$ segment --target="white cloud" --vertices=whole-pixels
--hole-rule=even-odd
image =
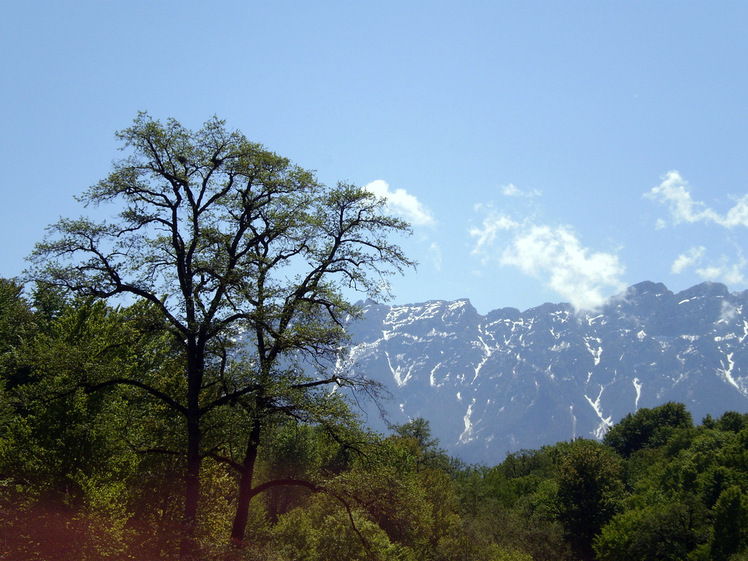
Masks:
[[[718,266],[709,266],[698,269],[697,272],[703,279],[708,280],[717,280],[720,276],[722,272],[722,268]]]
[[[469,230],[470,236],[478,238],[472,253],[479,254],[487,250],[496,240],[497,235],[501,232],[518,228],[521,225],[504,215],[498,215],[490,214],[483,222],[482,227],[474,227]]]
[[[689,251],[678,256],[671,266],[671,272],[675,274],[680,274],[686,269],[700,262],[706,247],[700,246],[691,248]]]
[[[722,307],[720,316],[720,320],[727,322],[734,320],[738,313],[738,308],[732,305],[725,300],[722,300]]]
[[[398,189],[391,191],[388,183],[382,180],[376,180],[364,186],[363,188],[380,197],[386,199],[388,206],[392,212],[401,216],[410,223],[415,226],[431,226],[435,225],[435,221],[430,211],[422,205],[418,199],[403,189]]]
[[[525,197],[530,198],[542,195],[542,193],[536,189],[529,191],[523,191],[517,188],[514,184],[509,184],[501,187],[503,196],[512,197]]]
[[[713,224],[729,229],[741,226],[748,227],[748,194],[734,200],[733,206],[723,213],[718,212],[703,202],[694,200],[688,183],[677,171],[670,171],[662,179],[661,183],[644,196],[668,205],[671,224],[698,223]],[[706,259],[706,249],[702,246],[697,246],[678,256],[671,266],[671,272],[677,274],[691,268],[704,280],[718,281],[733,285],[747,283],[744,272],[748,263],[739,252],[736,260],[723,255],[718,259]],[[660,218],[657,222],[657,228],[663,227],[668,223]]]
[[[521,224],[505,216],[495,214],[486,218],[481,227],[470,229],[470,235],[477,239],[473,253],[497,258],[501,265],[517,267],[520,271],[539,280],[548,287],[557,292],[577,309],[593,309],[605,303],[607,292],[624,290],[625,286],[621,278],[625,270],[615,253],[593,252],[588,248],[583,247],[571,228],[567,226],[552,226],[527,223]],[[507,244],[500,243],[498,237],[500,232],[511,232],[512,240]]]
[[[688,182],[683,179],[678,171],[670,171],[664,177],[661,183],[644,196],[668,204],[673,224],[702,222],[713,223],[728,228],[739,226],[748,227],[748,194],[736,200],[734,206],[728,210],[726,214],[721,214],[710,208],[704,203],[693,199],[690,191]],[[658,228],[663,227],[665,223],[661,218],[657,223]]]
[[[731,227],[739,225],[748,227],[748,195],[744,195],[743,197],[737,200],[735,205],[728,211],[723,224],[727,227]]]
[[[746,265],[745,259],[741,258],[738,263],[729,263],[727,257],[723,256],[719,263],[713,264],[702,268],[696,269],[696,273],[704,280],[719,281],[723,282],[729,285],[741,285],[745,283],[745,278],[743,272]]]
[[[748,262],[739,254],[737,262],[732,262],[726,255],[722,255],[717,261],[711,260],[703,266],[699,266],[705,261],[706,248],[702,246],[690,248],[689,251],[678,256],[671,266],[671,272],[675,274],[679,274],[692,267],[697,267],[694,269],[697,275],[704,280],[719,281],[730,285],[741,284],[745,284],[745,278],[744,271]]]

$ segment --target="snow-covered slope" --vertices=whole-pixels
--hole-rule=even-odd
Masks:
[[[368,302],[363,319],[351,326],[353,342],[349,358],[338,367],[355,370],[384,383],[394,396],[387,405],[391,422],[400,423],[419,416],[430,420],[433,432],[449,452],[471,462],[500,462],[507,452],[579,437],[601,438],[608,427],[629,412],[671,401],[685,402],[697,422],[708,413],[716,416],[727,410],[748,411],[748,292],[730,294],[724,285],[706,282],[675,295],[663,285],[644,281],[612,299],[599,312],[576,312],[566,304],[546,304],[523,312],[508,307],[480,316],[467,300],[430,302],[394,307]],[[375,414],[369,420],[377,427]]]

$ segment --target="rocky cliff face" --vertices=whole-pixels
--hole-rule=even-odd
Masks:
[[[662,284],[643,282],[612,298],[598,312],[577,312],[566,304],[546,304],[523,312],[507,307],[481,316],[467,300],[430,302],[393,307],[367,302],[363,320],[352,325],[353,344],[349,358],[338,367],[352,369],[385,384],[394,397],[387,405],[391,422],[400,423],[419,416],[430,420],[433,433],[450,453],[471,462],[498,463],[509,452],[578,437],[601,438],[610,425],[637,408],[652,407],[671,400],[685,403],[698,423],[707,412],[716,417],[726,410],[747,411],[748,403],[748,292],[731,293],[720,283],[703,283],[675,295]],[[375,414],[368,418],[377,426]]]

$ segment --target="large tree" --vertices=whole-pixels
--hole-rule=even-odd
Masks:
[[[557,482],[557,510],[559,518],[565,529],[569,543],[580,559],[593,559],[592,543],[594,538],[617,511],[624,492],[622,480],[622,461],[611,449],[591,440],[578,439],[560,448],[562,454],[558,465]]]
[[[343,183],[331,188],[318,182],[314,174],[225,128],[224,122],[214,117],[194,132],[172,119],[162,123],[141,112],[130,127],[116,134],[129,156],[113,164],[110,175],[83,193],[79,200],[87,206],[114,205],[117,215],[101,223],[90,218],[60,219],[31,255],[31,274],[36,280],[100,298],[138,298],[148,302],[160,313],[182,350],[185,382],[166,389],[146,381],[124,377],[83,381],[91,390],[119,383],[138,387],[176,410],[184,419],[186,450],[185,521],[191,528],[197,516],[204,418],[223,406],[247,400],[259,407],[277,404],[278,386],[292,392],[318,388],[323,383],[346,383],[346,378],[324,373],[315,379],[300,375],[285,358],[300,354],[317,359],[332,359],[345,340],[345,322],[359,310],[348,300],[355,290],[375,298],[387,290],[386,276],[413,265],[389,236],[410,232],[407,223],[386,214],[385,202],[363,189]],[[240,335],[252,348],[240,369],[228,351]]]

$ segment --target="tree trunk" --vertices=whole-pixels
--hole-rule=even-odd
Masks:
[[[200,474],[201,456],[200,451],[201,437],[200,414],[200,391],[202,384],[204,356],[200,349],[195,345],[190,345],[188,352],[187,382],[188,386],[187,399],[187,452],[186,463],[184,521],[188,532],[192,534],[197,516],[200,487]]]
[[[249,506],[252,496],[252,488],[254,469],[256,461],[262,427],[259,419],[254,418],[251,431],[248,440],[246,453],[242,468],[238,491],[237,506],[231,534],[232,541],[237,544],[241,544],[244,539],[248,517]]]
[[[185,499],[183,519],[184,525],[180,548],[180,559],[185,560],[194,559],[196,545],[194,541],[200,490],[200,474],[201,458],[200,449],[201,437],[200,414],[200,391],[202,384],[204,357],[196,345],[189,343],[187,361],[187,416],[186,420],[187,436],[187,450],[185,480]]]
[[[193,529],[197,515],[200,486],[200,441],[201,435],[199,423],[199,415],[195,419],[191,414],[187,421],[188,442],[186,471],[185,480],[185,497],[184,520],[187,527],[190,531]]]

